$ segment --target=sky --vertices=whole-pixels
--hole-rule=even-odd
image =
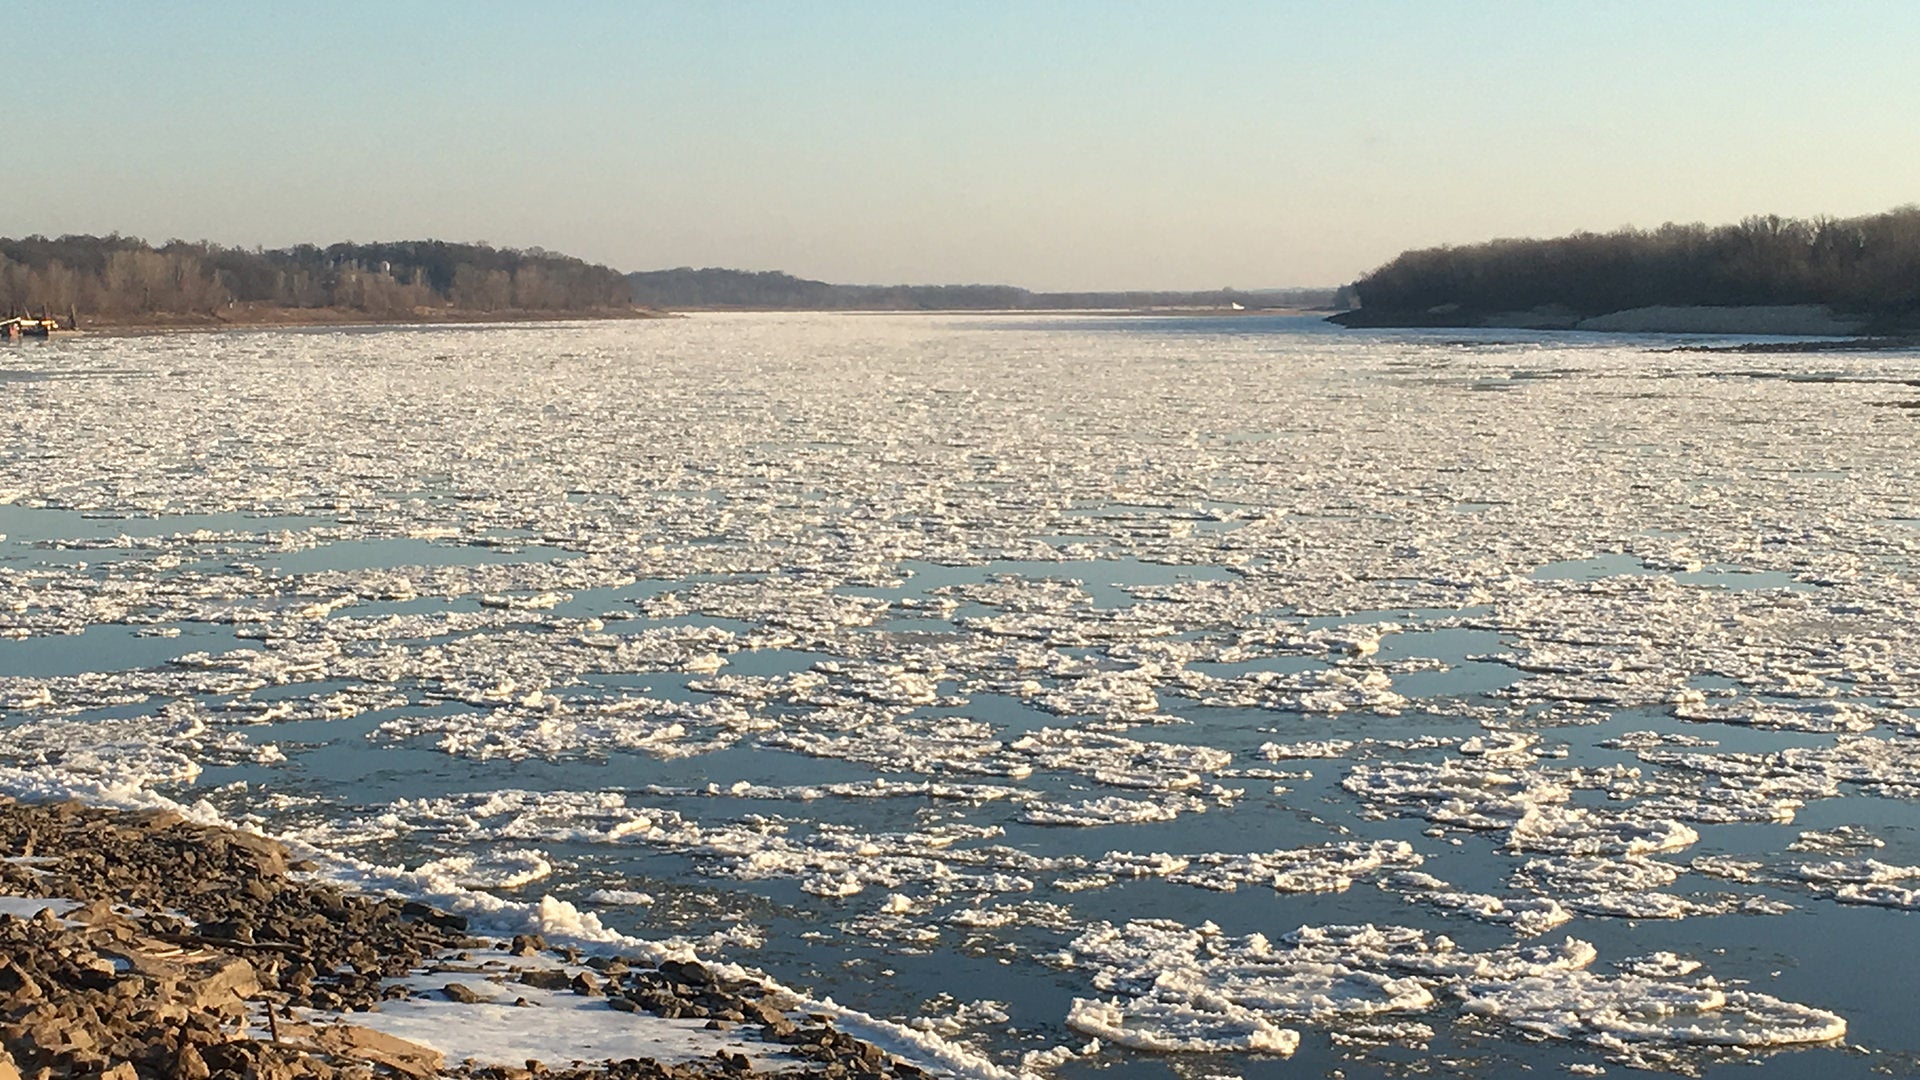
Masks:
[[[8,26],[32,42],[9,53],[0,101],[11,143],[0,166],[0,235],[111,233],[248,246],[427,238],[549,248],[628,271],[699,265],[774,270],[845,283],[1009,283],[1037,289],[1244,289],[1345,283],[1409,248],[1678,222],[1726,223],[1754,213],[1852,216],[1920,200],[1920,3],[1665,0],[1160,3],[1132,0],[645,3],[641,0],[259,3],[10,0]]]

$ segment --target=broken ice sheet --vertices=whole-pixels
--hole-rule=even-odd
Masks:
[[[1909,468],[1920,441],[1900,410],[1874,408],[1911,360],[1898,354],[1743,359],[1642,351],[1643,342],[1373,336],[1115,327],[1078,317],[1016,326],[973,318],[777,315],[539,328],[76,339],[35,357],[103,375],[0,385],[10,423],[0,434],[0,763],[17,789],[198,801],[344,853],[429,865],[478,887],[660,895],[630,864],[718,889],[768,890],[942,959],[992,934],[1009,943],[1009,1022],[1083,1045],[1063,1024],[1090,984],[1048,999],[1014,945],[1124,916],[1184,916],[1198,902],[1244,917],[1375,891],[1422,927],[1497,942],[1567,917],[1679,915],[1706,951],[1752,938],[1674,868],[1750,890],[1740,910],[1851,903],[1850,916],[1910,905],[1920,594]],[[1545,932],[1498,951],[1341,943],[1328,962],[1386,977],[1458,981],[1471,966],[1504,1016],[1534,1015],[1498,989],[1580,956]],[[1127,1039],[1286,1047],[1302,1021],[1193,1022],[1190,999],[1120,993],[1078,1015]],[[1456,1020],[1431,1010],[1346,1024],[1351,1038]],[[772,932],[767,952],[792,973],[832,967]],[[1778,1011],[1751,1000],[1708,1010],[1750,1029]],[[1031,1048],[979,1034],[1010,1068]],[[1568,992],[1613,1001],[1624,982]]]

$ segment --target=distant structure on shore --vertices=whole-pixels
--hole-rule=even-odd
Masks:
[[[1407,251],[1351,285],[1359,306],[1333,318],[1344,326],[1490,326],[1547,329],[1782,334],[1920,333],[1920,207],[1909,206],[1853,219],[1754,216],[1726,226],[1665,224],[1657,229],[1576,234],[1554,239],[1501,239],[1478,244]]]
[[[643,306],[674,310],[949,310],[1196,309],[1221,310],[1326,309],[1334,306],[1337,290],[1331,287],[1243,291],[1231,289],[1199,292],[1143,291],[1044,293],[1006,285],[844,285],[796,277],[783,272],[680,268],[627,274],[634,302]]]
[[[17,341],[25,337],[45,338],[63,328],[59,326],[58,321],[50,317],[13,316],[0,321],[0,340]]]

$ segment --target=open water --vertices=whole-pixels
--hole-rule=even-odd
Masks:
[[[1856,1077],[1908,1071],[1920,1046],[1908,988],[1920,962],[1920,590],[1915,486],[1920,366],[1911,352],[1706,355],[1651,336],[1339,331],[1311,319],[741,314],[641,323],[92,338],[5,349],[0,369],[0,789],[133,805],[170,804],[288,838],[339,878],[457,905],[498,930],[536,928],[611,950],[662,941],[760,968],[787,985],[889,1023],[932,1062],[973,1075],[1382,1076],[1621,1070]]]

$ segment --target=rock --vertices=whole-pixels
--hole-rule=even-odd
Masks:
[[[321,1030],[316,1040],[322,1048],[334,1053],[370,1061],[387,1067],[416,1080],[435,1080],[444,1064],[444,1057],[439,1051],[374,1030],[343,1024],[338,1024]]]
[[[168,810],[133,811],[125,816],[125,821],[132,827],[147,833],[160,832],[182,824],[184,820],[178,813]]]
[[[261,1050],[260,1044],[244,1039],[223,1042],[205,1047],[200,1052],[206,1067],[215,1072],[230,1072],[240,1074],[251,1072]]]
[[[0,996],[15,1002],[29,1002],[40,998],[44,995],[41,987],[31,976],[12,961],[0,965]]]
[[[741,1008],[746,1017],[764,1024],[774,1024],[786,1019],[785,1012],[764,1000],[743,1002]]]
[[[465,985],[457,982],[451,982],[442,987],[441,992],[447,999],[455,1002],[471,1004],[479,1002],[483,999],[478,993]]]
[[[201,970],[205,973],[188,977],[181,985],[187,1007],[203,1009],[219,1006],[246,999],[261,991],[256,972],[247,961],[238,957],[229,956],[217,959]]]
[[[466,917],[444,912],[421,903],[410,901],[403,904],[401,909],[402,918],[426,922],[437,927],[458,933],[465,933],[469,927],[469,921]]]
[[[118,919],[109,902],[103,899],[95,899],[69,912],[67,918],[72,921],[90,924],[98,924]]]
[[[521,971],[519,977],[521,983],[538,989],[553,990],[568,989],[574,980],[564,970],[556,968],[537,968]]]
[[[13,1057],[4,1047],[0,1047],[0,1080],[22,1080],[21,1073]]]
[[[90,1028],[77,1023],[77,1018],[71,1011],[63,1012],[49,1010],[50,1014],[36,1023],[32,1022],[23,1025],[25,1043],[43,1054],[69,1054],[92,1049],[98,1043]]]
[[[672,985],[663,974],[655,970],[639,970],[629,974],[624,981],[628,986],[636,988],[665,988]]]
[[[239,920],[221,920],[202,923],[199,928],[199,932],[202,936],[215,939],[250,944],[254,941],[253,927],[249,923]]]
[[[713,986],[715,981],[712,975],[704,965],[696,961],[669,960],[662,963],[660,969],[670,980],[683,985],[698,987]]]
[[[286,847],[279,842],[258,835],[237,831],[225,833],[227,844],[253,859],[258,876],[282,877],[288,869],[288,855]]]
[[[542,935],[536,934],[519,934],[512,937],[509,949],[510,954],[516,956],[531,956],[547,949],[547,943]]]
[[[173,1074],[175,1080],[208,1080],[211,1074],[208,1064],[197,1048],[190,1043],[182,1044],[174,1059]]]

